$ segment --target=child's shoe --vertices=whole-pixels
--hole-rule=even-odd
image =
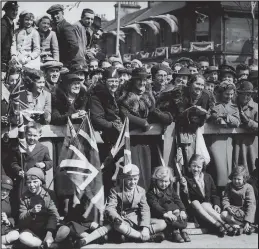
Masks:
[[[187,232],[183,231],[182,230],[181,235],[185,242],[191,242],[191,240]]]
[[[173,231],[172,234],[172,241],[175,242],[180,243],[184,243],[185,242],[181,235],[179,231]]]
[[[239,236],[242,234],[243,234],[243,229],[241,226],[240,228],[236,228],[236,234],[234,235]]]
[[[222,226],[221,225],[218,229],[218,236],[222,238],[225,236],[226,231],[224,227]]]
[[[154,242],[158,243],[163,241],[164,239],[165,241],[165,236],[163,232],[159,232],[159,233],[154,234],[150,236],[150,242]]]

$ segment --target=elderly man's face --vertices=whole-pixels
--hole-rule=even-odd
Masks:
[[[45,76],[46,80],[51,83],[56,84],[58,82],[60,74],[60,72],[59,68],[51,68],[47,69]]]
[[[82,22],[85,27],[91,27],[92,23],[93,25],[94,18],[94,14],[89,13],[85,13],[83,17],[81,19]]]

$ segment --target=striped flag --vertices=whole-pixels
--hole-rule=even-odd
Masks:
[[[19,115],[18,132],[18,144],[20,153],[22,153],[22,154],[27,152],[27,143],[25,137],[25,133],[24,124],[23,115],[20,111]]]
[[[108,166],[111,162],[115,164],[116,168],[112,178],[113,181],[116,181],[118,175],[122,173],[122,172],[126,172],[128,167],[130,167],[132,161],[131,160],[130,142],[129,125],[129,121],[128,116],[125,120],[124,124],[117,141],[115,145],[111,150],[110,154],[106,159],[102,166],[102,168],[108,167]]]
[[[73,199],[73,206],[79,204],[82,197],[86,198],[86,209],[84,215],[86,219],[98,221],[102,215],[104,208],[104,192],[102,178],[102,174],[100,164],[99,153],[96,140],[94,135],[94,131],[90,122],[88,114],[80,126],[77,132],[69,119],[67,127],[68,133],[64,141],[60,159],[60,170],[66,172],[68,176],[75,186],[75,191]]]

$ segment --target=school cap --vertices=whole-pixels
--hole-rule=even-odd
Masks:
[[[123,173],[121,175],[122,178],[126,178],[139,175],[140,173],[138,166],[137,166],[134,164],[129,164],[123,167]]]
[[[5,175],[2,175],[1,182],[1,187],[7,189],[12,190],[13,188],[13,182],[11,178]]]

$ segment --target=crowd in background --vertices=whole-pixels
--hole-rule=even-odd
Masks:
[[[8,1],[3,8],[5,14],[1,21],[2,108],[1,113],[2,129],[20,125],[20,110],[24,111],[25,137],[28,146],[22,166],[20,153],[17,148],[17,142],[9,140],[7,135],[2,137],[2,247],[15,242],[14,246],[37,248],[79,247],[106,236],[108,232],[122,233],[121,240],[150,241],[162,241],[165,237],[177,242],[190,242],[187,230],[187,221],[194,220],[222,237],[226,234],[231,236],[254,232],[257,221],[256,211],[258,196],[257,177],[258,138],[256,134],[258,130],[258,67],[254,65],[238,64],[236,68],[226,63],[219,65],[210,65],[208,57],[202,56],[196,61],[183,57],[175,61],[166,58],[159,62],[143,63],[139,60],[124,60],[119,56],[113,55],[99,61],[96,57],[100,50],[98,42],[103,33],[100,20],[90,8],[82,10],[81,19],[73,25],[65,21],[64,8],[61,4],[52,5],[44,15],[36,20],[33,14],[29,10],[20,12],[18,20],[18,29],[14,29],[19,10],[18,2]],[[182,188],[178,194],[175,190],[175,172],[169,167],[158,167],[160,164],[156,150],[157,140],[131,138],[132,169],[127,173],[122,173],[123,187],[118,180],[115,187],[111,179],[112,174],[109,169],[105,171],[103,180],[107,199],[104,224],[99,224],[84,215],[85,207],[83,202],[75,208],[71,206],[75,186],[61,173],[55,181],[55,194],[45,188],[45,172],[50,169],[55,169],[47,148],[38,141],[41,135],[42,125],[65,126],[70,119],[73,124],[80,124],[88,114],[95,130],[99,131],[104,142],[100,155],[102,163],[116,142],[123,126],[124,120],[128,117],[130,130],[139,129],[146,132],[152,129],[152,124],[157,123],[165,128],[175,122],[177,143],[183,159],[182,172],[184,176],[178,179]],[[207,166],[203,155],[196,155],[197,128],[202,127],[206,122],[222,128],[243,128],[246,133],[233,136],[229,134],[213,134],[205,138],[212,162]],[[25,192],[21,193],[22,184],[24,179],[27,187]],[[60,216],[65,217],[61,223]]]

